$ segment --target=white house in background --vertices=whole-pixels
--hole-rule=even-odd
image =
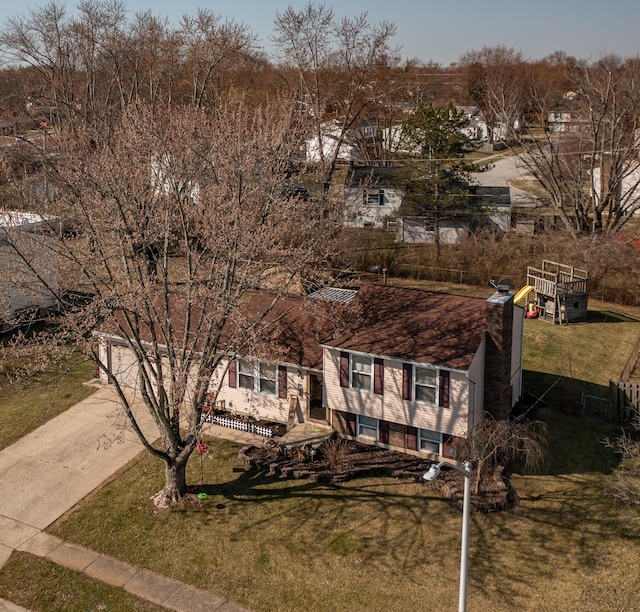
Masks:
[[[622,209],[632,211],[634,215],[640,215],[640,160],[629,162],[625,175],[622,179],[620,185],[620,205]],[[595,168],[593,172],[593,178],[592,189],[597,201],[599,201],[599,197],[601,185],[601,168]]]
[[[419,155],[421,151],[420,147],[416,145],[412,147],[408,147],[406,142],[403,142],[402,133],[402,124],[396,124],[381,130],[381,135],[382,149],[390,153],[397,153],[405,155]]]
[[[45,218],[37,214],[17,211],[0,211],[0,308],[0,324],[10,322],[18,311],[26,309],[48,309],[56,306],[58,293],[58,239],[56,233],[59,229],[59,221]]]
[[[464,112],[465,116],[469,123],[468,126],[461,131],[470,138],[476,139],[482,142],[488,142],[489,138],[489,127],[485,117],[481,111],[475,106],[458,106],[457,109]],[[511,129],[519,129],[520,123],[519,118],[514,118],[507,121],[496,120],[493,127],[493,141],[497,142],[509,139]]]
[[[402,167],[389,167],[355,166],[350,169],[344,186],[345,216],[345,225],[351,227],[385,227],[387,218],[396,214],[401,206],[405,193],[405,189],[402,183],[401,176],[404,171]]]
[[[228,410],[290,425],[307,421],[321,422],[334,428],[341,437],[430,458],[450,457],[453,439],[466,436],[488,409],[498,418],[505,418],[522,394],[522,345],[524,313],[507,290],[502,290],[487,299],[371,284],[356,290],[327,288],[305,298],[282,298],[264,321],[264,336],[270,340],[260,355],[227,355],[210,383]],[[122,383],[136,388],[138,364],[122,340],[102,333],[102,358]],[[244,306],[245,315],[270,304],[274,296],[258,293],[249,296]]]
[[[305,141],[305,157],[307,161],[318,163],[325,159],[333,159],[337,151],[337,159],[347,162],[359,160],[358,150],[349,138],[343,137],[341,143],[342,129],[342,123],[337,120],[332,120],[321,125],[321,137],[317,133]]]

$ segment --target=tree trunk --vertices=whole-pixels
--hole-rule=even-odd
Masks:
[[[182,461],[176,461],[165,464],[165,485],[162,494],[163,501],[166,503],[179,501],[185,495],[187,490],[186,479],[186,468],[187,460]]]

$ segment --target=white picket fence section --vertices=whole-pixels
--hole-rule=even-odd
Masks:
[[[203,412],[202,416],[202,420],[207,422],[234,429],[260,435],[268,438],[273,437],[273,432],[271,428],[246,421],[220,415],[204,414]]]

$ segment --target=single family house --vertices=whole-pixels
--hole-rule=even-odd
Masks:
[[[522,394],[522,343],[524,310],[513,303],[513,295],[504,287],[488,299],[455,295],[371,283],[356,290],[328,288],[302,298],[282,297],[264,319],[262,347],[251,355],[228,354],[212,378],[210,388],[230,411],[282,423],[321,422],[332,427],[344,438],[429,457],[451,457],[453,438],[466,436],[478,424],[485,410],[505,419]],[[103,360],[124,385],[137,386],[136,361],[120,339],[104,334],[102,340]],[[273,296],[256,292],[246,301],[243,317],[250,317],[272,303]]]
[[[407,173],[404,168],[397,166],[354,166],[349,170],[344,189],[345,213],[345,225],[349,227],[386,227],[386,220],[396,216],[402,204],[405,193],[406,178],[403,182],[403,175]]]

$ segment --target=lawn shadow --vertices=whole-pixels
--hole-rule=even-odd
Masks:
[[[596,310],[588,310],[586,323],[622,323],[637,322],[639,318],[622,313],[603,310],[604,311]]]
[[[262,531],[277,521],[283,540],[309,542],[309,532],[332,535],[326,540],[322,534],[315,536],[331,553],[384,567],[390,572],[414,572],[446,562],[455,569],[459,560],[461,514],[430,485],[406,487],[407,482],[390,478],[363,479],[337,484],[322,484],[306,480],[287,480],[250,468],[223,483],[203,486],[202,490],[212,497],[211,513],[225,510],[226,504],[240,504],[244,509],[243,533]],[[569,564],[577,570],[588,570],[598,564],[601,547],[610,538],[621,537],[619,522],[603,495],[601,478],[596,475],[568,474],[545,480],[543,486],[523,486],[521,496],[522,507],[512,513],[506,512],[488,515],[473,513],[471,519],[469,582],[470,593],[483,593],[488,599],[497,591],[504,600],[515,601],[526,592],[532,581],[553,571],[554,565],[571,551]],[[353,530],[355,512],[362,522],[375,521],[377,536]],[[269,511],[251,509],[268,504]],[[439,528],[434,530],[434,517],[438,517]],[[530,546],[520,546],[523,538]]]
[[[271,528],[275,521],[279,526],[279,536],[288,541],[319,539],[326,542],[324,536],[310,534],[331,534],[328,546],[336,554],[348,556],[356,552],[360,561],[389,565],[388,571],[396,571],[398,562],[407,570],[418,570],[424,566],[426,553],[419,543],[424,539],[424,533],[430,529],[431,517],[445,511],[457,522],[459,511],[441,496],[435,485],[390,477],[356,478],[345,483],[321,483],[306,479],[283,479],[253,468],[249,468],[232,479],[220,484],[196,486],[191,489],[207,493],[210,513],[230,511],[243,514],[243,533],[248,534]],[[366,529],[362,532],[353,529],[354,521],[375,523],[375,538]],[[393,554],[389,556],[384,542],[392,542]]]
[[[623,430],[606,422],[609,408],[609,389],[605,386],[557,375],[524,370],[524,389],[534,398],[530,402],[533,407],[527,414],[532,418],[544,421],[549,429],[549,465],[547,473],[552,475],[597,472],[608,475],[619,462],[619,457],[604,444],[606,438],[617,438]]]

